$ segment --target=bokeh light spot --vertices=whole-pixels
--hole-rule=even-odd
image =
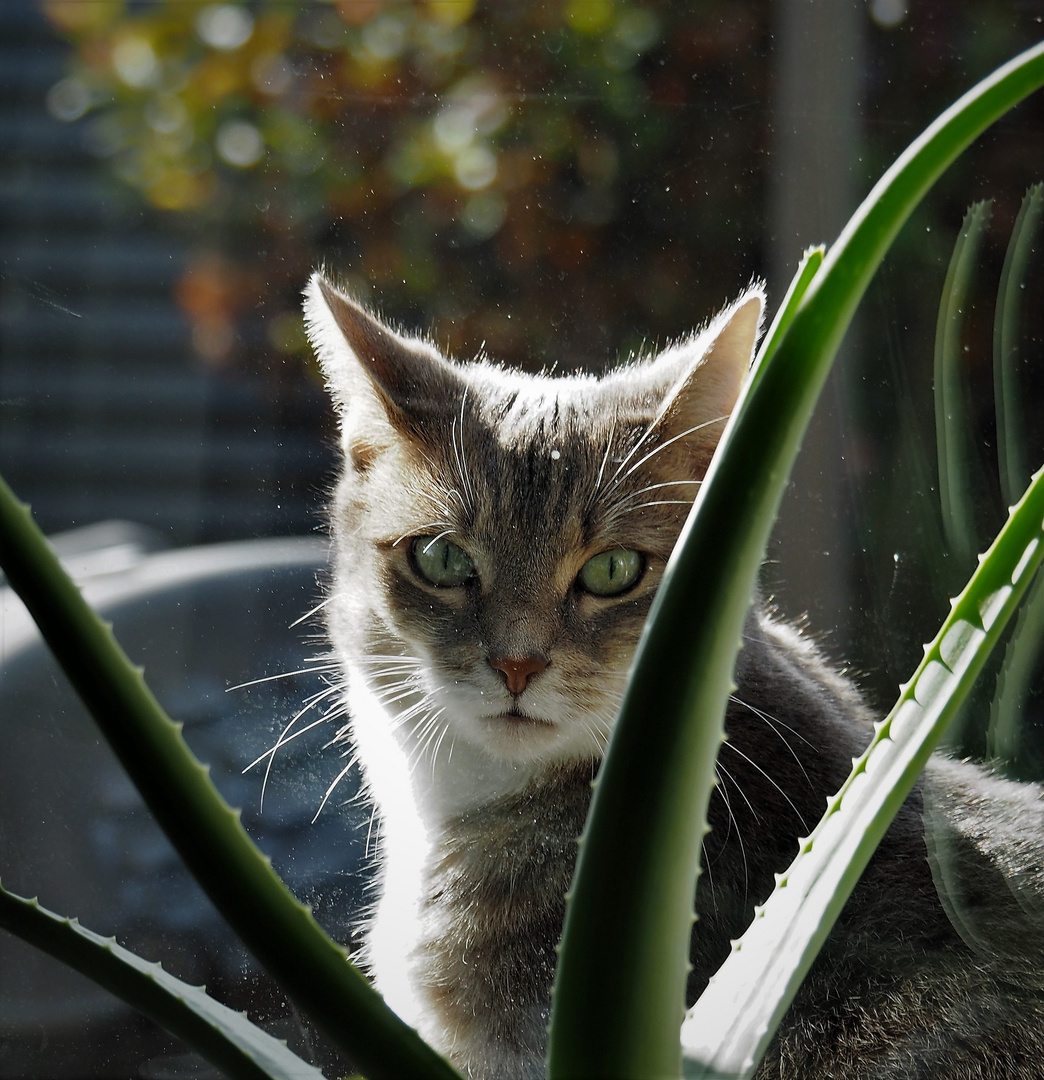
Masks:
[[[50,88],[46,96],[46,103],[48,110],[55,118],[67,122],[75,121],[87,112],[91,104],[90,90],[83,80],[74,75],[63,79]]]
[[[227,163],[240,168],[248,168],[256,164],[263,156],[265,147],[262,135],[254,124],[243,120],[230,120],[222,124],[217,133],[215,145],[219,156]]]
[[[482,145],[465,148],[456,158],[454,166],[454,173],[461,186],[470,190],[479,190],[488,186],[495,179],[497,172],[497,159],[490,149]]]
[[[247,42],[253,33],[254,25],[254,18],[246,9],[235,4],[224,3],[208,5],[197,16],[195,25],[198,36],[205,44],[222,51],[233,51]]]
[[[142,88],[155,85],[160,71],[156,55],[150,42],[141,36],[130,35],[117,42],[112,50],[112,63],[117,74],[124,83],[135,88]]]

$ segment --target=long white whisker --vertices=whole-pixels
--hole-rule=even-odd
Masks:
[[[670,486],[685,485],[701,486],[703,482],[702,480],[684,479],[679,480],[672,480],[648,485],[626,495],[622,497],[620,501],[622,502],[650,491]]]
[[[701,850],[702,854],[701,865],[706,873],[709,892],[715,915],[717,915],[718,909],[716,893],[714,887],[712,865],[707,848],[706,841],[701,841]]]
[[[290,629],[293,629],[320,611],[335,598],[332,593],[309,611],[290,624]]]
[[[649,423],[644,432],[631,449],[622,459],[613,475],[610,479],[606,487],[606,495],[616,486],[621,473],[633,456],[650,436],[654,431],[656,424],[656,418]]]
[[[621,482],[653,457],[674,443],[708,426],[726,421],[729,415],[725,414],[691,427],[661,444],[633,464],[621,478]]]
[[[764,710],[754,706],[735,695],[730,695],[731,699],[753,712],[776,730],[778,727],[782,727],[794,735],[803,742],[814,752],[819,752],[815,745],[802,735],[800,731]]]
[[[438,520],[414,527],[407,532],[398,537],[391,545],[393,547],[397,546],[401,541],[412,535],[424,533],[426,529],[445,528],[451,528],[450,523],[444,520]]]
[[[778,729],[776,720],[764,711],[743,700],[733,693],[729,699],[747,709],[768,725],[786,747],[797,764],[809,786],[814,787],[799,757],[789,742]],[[792,728],[782,725],[811,747],[811,743]]]
[[[328,662],[326,666],[321,667],[315,666],[277,674],[252,680],[231,686],[225,689],[226,693],[283,679],[307,674],[320,673],[336,670],[339,665],[335,662]]]
[[[779,792],[794,812],[800,822],[803,829],[807,832],[808,827],[801,813],[791,799],[775,780],[762,768],[747,755],[727,739],[723,745],[729,747],[754,768]]]
[[[424,548],[425,555],[437,541],[450,534],[455,530],[449,528],[431,539],[431,540]]]
[[[305,704],[284,727],[274,745],[248,765],[242,772],[245,773],[267,758],[268,760],[263,778],[258,811],[263,814],[265,796],[276,753],[284,746],[294,739],[317,726],[329,722],[330,714],[324,714],[316,720],[293,734],[289,734],[301,717],[317,705],[340,689],[337,684],[332,684],[308,699]]]
[[[368,663],[385,660],[390,661],[400,661],[418,666],[421,666],[423,662],[415,657],[400,653],[366,653],[357,658],[357,662]]]
[[[450,730],[450,725],[443,723],[441,732],[434,746],[431,757],[431,762],[433,775],[438,754],[442,744],[446,736]]]
[[[354,762],[350,761],[338,774],[328,787],[318,808],[312,820],[313,825],[319,816],[333,792],[343,778],[351,771],[354,766]]]
[[[621,515],[634,512],[643,508],[664,505],[683,505],[692,506],[693,500],[689,499],[687,500],[657,500],[649,501],[636,505],[616,510],[616,514]]]
[[[728,779],[732,781],[737,791],[747,806],[756,824],[760,824],[760,819],[757,811],[736,779],[719,761],[716,766]],[[738,820],[735,821],[738,831]]]
[[[469,506],[475,506],[475,496],[466,462],[463,437],[463,430],[465,407],[469,388],[465,387],[462,397],[459,418],[455,417],[451,428],[451,441],[458,471],[467,500]],[[465,506],[465,513],[469,507]]]
[[[328,724],[331,718],[331,713],[326,713],[291,734],[287,734],[290,724],[286,726],[275,744],[256,758],[242,770],[244,774],[258,765],[267,758],[273,758],[279,749],[316,727]],[[262,789],[262,802],[263,800],[264,789]]]
[[[614,416],[611,424],[605,452],[602,459],[596,478],[593,490],[596,498],[597,498],[602,486],[604,471],[610,455],[615,435],[616,423],[616,417]]]
[[[749,870],[746,854],[739,822],[734,813],[725,783],[723,781],[719,786],[730,820],[730,827],[735,826],[739,846],[744,870],[744,892],[746,893],[749,882]],[[759,820],[757,814],[743,790],[732,775],[719,762],[716,765],[716,771],[727,779],[731,780],[737,791],[747,804],[756,822]]]

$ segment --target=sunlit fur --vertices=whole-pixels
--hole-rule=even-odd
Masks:
[[[693,338],[604,375],[552,378],[445,360],[431,344],[393,332],[317,274],[306,293],[306,323],[338,411],[345,464],[330,511],[336,571],[324,609],[337,666],[314,704],[333,703],[375,805],[380,897],[366,935],[365,961],[390,1004],[468,1074],[492,1080],[541,1077],[556,945],[590,792],[649,607],[750,363],[764,303],[753,287]],[[807,639],[756,602],[746,627],[704,850],[689,998],[700,992],[819,814],[869,736],[867,712],[852,685],[825,663]],[[849,909],[846,937],[833,936],[804,991],[758,1077],[992,1076],[1000,1072],[877,1072],[875,1062],[930,1060],[919,1043],[903,1059],[893,1056],[879,1033],[916,1013],[915,1030],[943,1031],[956,1012],[925,1008],[924,973],[914,979],[918,957],[934,948],[932,969],[962,1002],[969,995],[967,955],[934,894],[916,802],[901,813]],[[641,552],[646,570],[634,587],[616,597],[594,596],[580,588],[577,575],[590,557],[618,547]],[[414,538],[443,536],[464,550],[476,569],[475,578],[459,588],[438,588],[417,571],[410,557]],[[542,665],[514,695],[494,660],[538,656]],[[834,991],[858,987],[862,1012],[852,1017]],[[280,744],[310,723],[302,713],[281,737]],[[634,813],[640,816],[645,793],[635,792]]]

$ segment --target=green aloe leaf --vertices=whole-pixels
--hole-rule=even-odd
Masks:
[[[935,402],[940,496],[944,534],[950,554],[965,574],[976,549],[976,529],[971,507],[973,499],[971,473],[979,458],[977,442],[970,427],[963,371],[962,331],[968,294],[984,236],[992,213],[992,200],[975,203],[967,212],[950,260],[941,297],[935,341]]]
[[[20,898],[0,886],[0,926],[81,972],[192,1046],[198,1053],[233,1080],[322,1080],[321,1072],[292,1053],[285,1044],[250,1022],[244,1014],[235,1012],[208,996],[203,988],[189,985],[117,944],[114,938],[105,938],[71,920],[44,909],[37,900]]]
[[[1044,558],[1044,472],[1042,468],[983,559],[887,717],[875,727],[875,737],[809,837],[801,841],[798,854],[689,1015],[682,1029],[685,1077],[695,1080],[744,1080],[750,1077],[791,1001],[876,848],[972,686]]]
[[[0,566],[39,626],[41,633],[151,810],[192,873],[247,946],[293,999],[372,1079],[412,1077],[446,1080],[460,1075],[392,1012],[338,946],[322,931],[307,908],[294,898],[242,827],[238,814],[227,806],[181,737],[180,727],[169,719],[147,687],[140,670],[130,663],[107,626],[91,611],[27,511],[0,477]]]
[[[1019,355],[1020,310],[1026,272],[1044,212],[1044,184],[1036,184],[1026,191],[1009,240],[999,286],[994,324],[994,386],[997,423],[998,467],[1002,495],[1007,506],[1013,503],[1024,487],[1029,470],[1026,464],[1024,422],[1017,370]],[[1007,647],[998,680],[986,736],[987,755],[1001,768],[1019,774],[1023,710],[1044,641],[1044,579],[1036,581],[1023,605]]]
[[[1041,643],[1044,639],[1044,575],[1033,584],[1022,607],[1006,649],[991,708],[986,737],[987,756],[1001,769],[1018,776],[1022,775],[1022,740],[1024,708],[1041,655]],[[1029,776],[1024,778],[1039,780],[1040,776]]]
[[[741,629],[779,501],[813,407],[845,331],[872,276],[909,214],[942,172],[984,129],[1044,82],[1044,44],[1021,54],[974,88],[934,122],[884,175],[850,221],[816,273],[770,364],[762,365],[734,412],[670,564],[639,645],[635,668],[597,785],[569,900],[555,988],[549,1054],[550,1080],[596,1076],[671,1077],[681,1074],[680,1024],[700,846]],[[642,814],[634,813],[635,792],[641,792]]]
[[[1006,253],[998,293],[994,326],[994,378],[999,470],[1002,494],[1006,507],[1013,504],[1025,486],[1030,471],[1026,464],[1024,428],[1017,372],[1019,353],[1020,310],[1027,267],[1044,213],[1044,184],[1036,184],[1026,193],[1015,223]]]
[[[776,351],[785,331],[789,326],[812,281],[821,268],[825,254],[825,246],[819,245],[806,250],[773,321],[766,333],[750,377],[752,382],[756,381],[762,368],[768,363]]]

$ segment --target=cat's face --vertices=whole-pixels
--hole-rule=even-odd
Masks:
[[[700,336],[650,361],[602,377],[546,378],[502,371],[484,364],[454,365],[421,342],[395,335],[317,276],[306,303],[310,331],[340,413],[345,465],[331,521],[339,555],[329,626],[350,680],[363,680],[418,755],[449,754],[462,741],[504,761],[561,761],[600,756],[620,702],[625,679],[651,601],[751,359],[762,308],[760,292],[748,293]]]

